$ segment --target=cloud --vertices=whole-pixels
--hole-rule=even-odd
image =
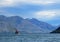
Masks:
[[[40,4],[44,5],[56,3],[60,2],[59,0],[0,0],[0,6],[13,6],[19,4],[20,4],[20,5],[25,3],[26,4]]]
[[[48,0],[23,0],[21,1],[26,3],[27,1],[27,3],[38,4],[46,4],[55,3],[55,2]]]
[[[44,20],[48,20],[59,19],[60,15],[60,13],[59,15],[60,11],[59,13],[60,10],[48,10],[46,11],[41,11],[35,12],[35,17],[38,19]]]
[[[12,5],[14,1],[12,0],[0,0],[0,6],[7,6]]]

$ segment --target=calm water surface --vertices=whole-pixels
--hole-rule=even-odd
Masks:
[[[0,35],[0,42],[60,42],[60,34],[22,34],[16,35],[10,34],[12,35]]]

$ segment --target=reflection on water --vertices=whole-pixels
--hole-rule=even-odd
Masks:
[[[21,34],[19,35],[7,35],[3,36],[5,35],[1,36],[0,37],[0,42],[60,42],[60,34]]]

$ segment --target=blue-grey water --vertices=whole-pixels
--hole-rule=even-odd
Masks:
[[[60,42],[60,34],[20,34],[18,35],[14,34],[16,35],[10,34],[12,35],[0,35],[0,42]]]

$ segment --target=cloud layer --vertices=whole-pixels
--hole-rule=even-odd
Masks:
[[[60,24],[59,22],[60,20],[59,17],[60,19],[60,0],[0,0],[0,14],[2,15],[11,16],[16,15],[21,16],[25,18],[36,18],[40,20],[45,21],[51,24]],[[54,22],[55,21],[57,22]],[[58,21],[58,20],[59,20],[59,21]]]
[[[0,5],[2,6],[6,6],[13,5],[11,6],[21,3],[19,4],[23,3],[22,4],[24,3],[31,4],[40,4],[45,5],[49,4],[58,3],[60,2],[60,0],[0,0]]]

